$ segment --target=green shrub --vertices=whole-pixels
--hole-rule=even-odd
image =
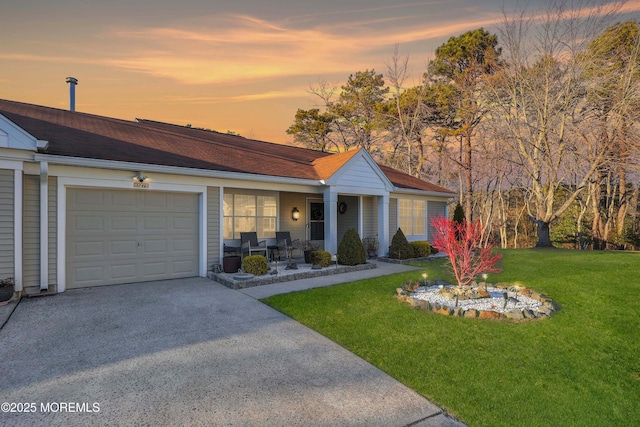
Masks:
[[[414,241],[409,243],[413,249],[413,257],[416,258],[428,257],[431,253],[431,248],[430,244],[426,241]]]
[[[457,203],[455,208],[454,211],[453,217],[453,221],[459,224],[460,224],[465,221],[465,213],[463,208],[461,204]]]
[[[408,259],[413,257],[414,249],[407,240],[404,234],[399,227],[397,231],[393,237],[391,243],[389,257],[395,259]]]
[[[331,255],[329,252],[322,250],[313,251],[310,258],[313,265],[318,265],[322,267],[327,267],[331,265]]]
[[[463,208],[459,201],[456,205],[453,216],[452,222],[455,224],[461,224],[466,221],[465,217],[465,213]],[[455,233],[457,241],[458,240],[460,240],[460,234],[458,229],[456,229]]]
[[[342,240],[339,245],[338,250],[338,261],[344,265],[357,265],[366,263],[366,250],[355,228],[349,228],[345,233]]]
[[[265,257],[261,255],[253,255],[245,257],[242,263],[242,267],[244,272],[258,276],[265,275],[268,271],[268,267],[267,262]]]

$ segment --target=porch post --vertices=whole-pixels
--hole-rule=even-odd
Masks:
[[[388,251],[389,243],[389,194],[387,194],[378,197],[378,241],[379,243],[378,256],[386,256]]]
[[[364,215],[363,210],[364,212],[364,207],[363,196],[359,196],[358,199],[358,233],[361,239],[364,237]]]
[[[337,192],[330,187],[327,187],[324,191],[324,247],[331,255],[336,254],[338,245],[337,240],[337,219],[338,221],[337,208],[338,196]]]

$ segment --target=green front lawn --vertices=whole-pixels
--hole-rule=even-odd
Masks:
[[[381,369],[442,407],[456,417],[472,426],[640,425],[640,254],[616,252],[586,252],[555,250],[503,250],[503,274],[490,276],[489,281],[519,282],[551,297],[562,307],[551,319],[518,323],[447,317],[414,309],[394,299],[395,289],[408,279],[420,279],[423,271],[429,272],[429,279],[447,278],[442,260],[424,264],[424,270],[267,298],[264,302],[323,334]]]

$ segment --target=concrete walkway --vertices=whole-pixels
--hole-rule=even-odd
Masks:
[[[264,298],[274,295],[300,291],[318,287],[332,286],[333,285],[398,273],[415,270],[419,270],[419,268],[398,264],[382,262],[377,262],[377,268],[368,270],[357,271],[349,273],[338,274],[318,277],[287,282],[282,282],[264,286],[257,286],[239,290],[241,292],[257,299]]]
[[[14,413],[0,412],[0,425],[208,425],[247,426],[462,426],[430,402],[363,360],[331,341],[255,300],[268,292],[257,288],[235,291],[206,279],[188,279],[74,290],[51,297],[24,299],[16,306],[0,307],[0,318],[7,310],[15,309],[0,332],[1,402],[33,403],[28,412]],[[311,283],[290,282],[278,285],[270,294],[312,287]],[[331,285],[323,280],[321,286]]]

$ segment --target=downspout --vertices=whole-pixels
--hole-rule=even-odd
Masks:
[[[219,264],[222,266],[224,262],[224,197],[225,187],[220,185],[219,190],[219,213],[218,211],[219,219],[219,231],[217,239],[219,247]]]
[[[49,281],[48,274],[48,246],[49,242],[48,235],[48,162],[40,162],[40,291],[43,292],[48,290]]]
[[[205,186],[204,192],[199,195],[199,209],[200,207],[199,217],[200,237],[199,235],[200,243],[199,249],[200,253],[200,269],[199,267],[200,277],[207,277],[208,265],[208,195],[208,188]]]
[[[16,168],[14,171],[14,268],[15,272],[14,281],[14,292],[21,294],[23,290],[23,170]]]

